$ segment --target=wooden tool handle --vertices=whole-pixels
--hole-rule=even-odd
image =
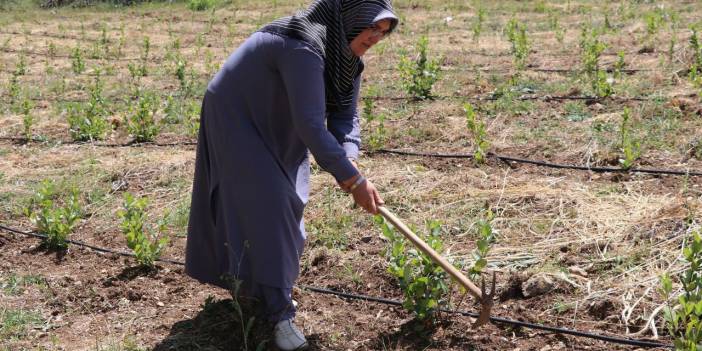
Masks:
[[[477,299],[482,300],[482,295],[481,290],[456,268],[435,251],[408,228],[405,224],[386,208],[383,205],[377,208],[381,214],[397,228],[403,233],[405,237],[409,240],[419,249],[428,256],[430,256],[433,261],[438,264],[448,273],[471,293]]]

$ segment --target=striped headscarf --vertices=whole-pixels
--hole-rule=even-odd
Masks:
[[[398,18],[394,13],[390,0],[317,0],[306,9],[292,16],[277,19],[263,27],[260,31],[274,33],[301,40],[307,43],[323,58],[325,66],[325,87],[327,111],[345,110],[353,103],[353,84],[355,79],[362,71],[364,66],[360,58],[354,55],[349,46],[350,42],[365,29],[371,27],[380,20],[387,19],[391,21],[390,32],[398,25]]]

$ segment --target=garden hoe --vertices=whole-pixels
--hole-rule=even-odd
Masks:
[[[484,277],[482,283],[482,288],[480,289],[474,284],[463,274],[416,235],[399,219],[384,206],[380,206],[378,209],[381,214],[397,228],[403,233],[405,237],[409,240],[419,249],[427,255],[436,263],[439,265],[457,281],[481,303],[481,311],[478,318],[473,324],[474,328],[487,323],[490,319],[490,312],[493,305],[493,299],[495,291],[495,273],[493,273],[491,288],[489,294],[486,290]]]

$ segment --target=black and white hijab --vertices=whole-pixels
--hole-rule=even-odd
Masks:
[[[363,70],[363,63],[360,58],[354,55],[348,44],[365,29],[371,27],[380,20],[387,19],[391,20],[390,32],[398,25],[398,19],[393,10],[390,0],[317,0],[308,8],[292,16],[278,19],[263,27],[260,31],[274,33],[301,40],[307,43],[323,58],[325,65],[325,86],[327,111],[345,110],[353,103],[354,80]]]

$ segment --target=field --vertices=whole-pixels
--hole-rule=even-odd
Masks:
[[[483,272],[497,272],[497,296],[493,316],[671,344],[661,308],[675,301],[662,295],[660,278],[665,272],[673,276],[673,294],[683,291],[677,275],[688,267],[682,252],[702,220],[702,177],[689,174],[655,174],[631,171],[637,168],[702,173],[702,72],[702,51],[691,44],[702,29],[700,1],[639,2],[575,1],[481,1],[395,0],[394,4],[403,21],[396,31],[366,54],[360,111],[365,145],[358,167],[377,185],[389,209],[425,236],[432,220],[443,246],[442,253],[467,272],[480,256],[488,262]],[[120,223],[125,193],[148,197],[144,213],[147,226],[169,238],[160,256],[183,262],[201,101],[207,83],[230,53],[250,34],[270,20],[290,14],[304,5],[301,1],[232,0],[214,5],[194,1],[116,6],[106,4],[44,8],[20,1],[0,3],[0,226],[38,233],[38,218],[52,214],[41,210],[42,189],[53,209],[74,203],[77,216],[68,239],[121,252],[130,251]],[[207,350],[272,349],[267,327],[257,322],[250,333],[243,332],[230,292],[186,278],[179,263],[158,262],[151,270],[139,265],[134,258],[73,245],[55,250],[41,240],[4,229],[0,231],[0,350]],[[414,315],[400,307],[318,293],[297,287],[293,297],[300,303],[297,320],[315,350],[633,350],[638,348],[500,324],[472,328],[468,317],[442,313],[431,327],[416,321]],[[330,175],[313,164],[311,198],[304,215],[308,236],[298,284],[402,301],[404,292],[390,270],[389,241],[374,218],[356,208]],[[438,76],[425,98],[409,92],[402,77],[424,71]],[[624,171],[604,172],[547,167],[497,159],[497,155],[568,165],[617,168]],[[479,306],[453,286],[448,294],[452,309],[477,311]],[[493,231],[486,254],[476,257],[481,225]],[[382,150],[473,155],[461,158],[398,155]],[[428,67],[416,68],[422,36],[427,38]]]

